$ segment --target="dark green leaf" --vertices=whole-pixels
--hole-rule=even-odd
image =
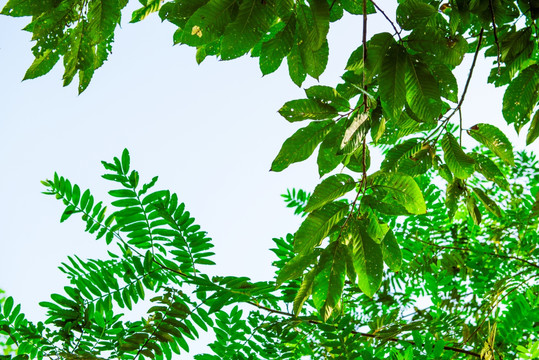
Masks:
[[[532,120],[529,128],[528,131],[526,139],[526,144],[529,145],[533,143],[539,136],[539,109],[535,114]]]
[[[331,119],[337,116],[338,114],[337,110],[332,106],[316,100],[308,99],[301,99],[297,100],[287,101],[279,111],[282,116],[290,122],[294,122],[309,119],[318,120],[327,119]]]
[[[399,271],[402,265],[402,253],[399,245],[392,230],[389,229],[381,243],[382,247],[383,260],[392,271],[397,272]]]
[[[344,174],[337,174],[327,178],[318,185],[309,199],[305,208],[306,213],[317,209],[334,200],[344,195],[355,188],[356,183],[351,176]]]
[[[471,128],[468,132],[473,138],[487,147],[509,165],[514,166],[514,157],[512,145],[503,132],[493,125],[480,123],[473,126]]]
[[[479,200],[482,202],[486,209],[497,217],[501,217],[501,211],[499,207],[494,200],[491,199],[482,189],[475,187],[473,191]]]
[[[519,132],[523,125],[530,121],[530,117],[537,100],[537,89],[539,82],[539,65],[532,65],[520,72],[518,76],[511,81],[504,94],[502,111],[504,117],[508,124],[514,123],[515,129]]]
[[[400,45],[393,43],[388,49],[382,60],[381,68],[381,72],[379,76],[380,98],[384,109],[392,119],[397,119],[404,105],[406,98],[406,89],[405,82],[406,64],[408,56],[405,49]]]
[[[320,251],[313,251],[306,253],[301,253],[297,255],[289,261],[286,264],[279,272],[276,282],[277,286],[279,286],[286,281],[290,280],[295,279],[302,275],[305,269],[313,263],[318,257]]]
[[[449,168],[455,177],[460,179],[464,179],[472,175],[475,170],[475,161],[464,153],[464,152],[453,135],[448,132],[447,131],[441,141],[443,152],[444,150],[444,159]]]

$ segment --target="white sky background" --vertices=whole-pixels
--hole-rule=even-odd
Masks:
[[[120,155],[125,146],[130,150],[133,168],[138,169],[144,181],[160,175],[156,188],[168,188],[177,193],[197,222],[214,240],[217,266],[211,273],[248,276],[255,280],[270,280],[273,276],[272,238],[296,231],[301,219],[286,208],[280,196],[288,188],[296,187],[311,191],[319,181],[314,156],[307,162],[293,165],[282,173],[269,173],[269,168],[283,141],[304,124],[290,124],[276,112],[286,101],[304,97],[304,92],[289,80],[286,63],[274,74],[262,78],[257,59],[246,57],[225,63],[208,57],[199,67],[194,60],[195,49],[185,46],[172,46],[173,25],[160,22],[156,14],[138,24],[129,24],[130,13],[124,11],[123,29],[117,29],[113,53],[101,69],[97,70],[89,87],[81,96],[77,96],[76,82],[65,89],[61,85],[62,67],[59,63],[52,72],[39,79],[21,82],[25,71],[32,62],[30,34],[20,30],[30,19],[0,18],[0,235],[0,287],[23,304],[23,311],[34,321],[43,319],[44,311],[37,305],[53,292],[61,292],[67,281],[57,267],[69,255],[76,253],[83,258],[101,256],[105,251],[104,241],[94,241],[93,236],[83,232],[84,225],[76,215],[63,224],[58,223],[64,206],[53,198],[39,194],[44,189],[39,180],[50,178],[55,170],[83,188],[90,188],[96,198],[110,202],[107,192],[112,184],[102,179],[103,169],[99,162]],[[518,140],[512,128],[504,127],[501,112],[503,91],[485,83],[491,63],[481,57],[463,109],[465,129],[478,122],[489,122],[503,128],[513,141],[525,144],[526,126]],[[330,63],[319,83],[325,85],[337,85],[349,55],[361,42],[361,18],[349,16],[344,20],[332,24],[330,32]],[[384,18],[369,15],[369,36],[380,31],[392,32]],[[462,66],[459,88],[461,93],[471,61],[471,54]],[[393,1],[381,0],[379,3],[394,20]],[[133,0],[129,7],[132,11],[139,4]],[[473,140],[466,136],[465,143],[472,144]],[[304,88],[317,83],[309,80]]]

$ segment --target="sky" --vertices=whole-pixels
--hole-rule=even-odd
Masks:
[[[49,74],[38,79],[20,82],[32,60],[30,35],[20,30],[27,23],[27,19],[0,18],[0,167],[0,278],[0,287],[19,302],[31,320],[41,320],[45,312],[37,305],[53,292],[60,292],[68,282],[57,267],[67,256],[75,253],[84,258],[98,257],[106,253],[104,243],[83,232],[84,225],[76,215],[63,224],[58,223],[64,205],[40,193],[44,189],[39,181],[51,177],[55,171],[85,189],[90,188],[96,198],[108,201],[107,191],[113,188],[99,176],[104,172],[99,162],[120,155],[124,147],[130,150],[132,167],[139,171],[143,181],[159,175],[157,187],[175,191],[197,221],[214,240],[217,266],[212,273],[248,276],[255,280],[270,280],[273,276],[272,238],[295,232],[302,220],[285,207],[280,194],[293,187],[311,191],[319,181],[314,156],[309,161],[294,165],[279,174],[268,171],[283,141],[304,124],[290,124],[276,112],[286,101],[304,97],[304,92],[289,80],[285,63],[274,75],[262,76],[256,59],[245,56],[229,62],[208,58],[200,66],[195,63],[195,49],[184,46],[172,46],[173,25],[161,22],[156,15],[136,24],[129,24],[129,10],[124,13],[121,29],[117,29],[113,53],[103,67],[97,70],[88,89],[79,97],[75,84],[66,88],[61,87],[62,66],[58,66]],[[478,122],[490,122],[502,128],[513,142],[525,143],[526,127],[518,139],[513,129],[505,126],[501,114],[503,91],[485,83],[491,61],[480,58],[463,110],[465,129]],[[350,16],[330,26],[330,60],[327,71],[319,80],[322,85],[337,85],[349,55],[361,42],[361,17]],[[391,31],[388,23],[379,15],[369,17],[369,36],[380,31]],[[459,81],[461,91],[471,62],[471,55],[461,66]],[[379,1],[393,20],[392,2]],[[311,79],[303,87],[318,84]]]

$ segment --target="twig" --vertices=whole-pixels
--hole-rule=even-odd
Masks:
[[[445,118],[442,122],[432,133],[432,134],[427,137],[424,142],[427,142],[430,137],[437,133],[440,129],[444,128],[449,121],[460,109],[465,99],[466,94],[469,87],[478,56],[481,48],[482,39],[483,39],[484,28],[481,28],[478,38],[478,41],[471,66],[469,72],[461,98],[454,110]],[[441,134],[441,132],[437,137],[434,142],[437,142],[437,140]]]
[[[499,76],[500,74],[500,47],[497,35],[497,29],[495,19],[495,17],[492,0],[489,0],[489,5],[493,27],[493,33],[495,42],[497,49],[497,72]]]
[[[375,334],[365,333],[353,330],[352,329],[351,333],[364,337],[386,341],[397,342],[405,342],[414,346],[416,345],[414,341],[395,338],[385,338],[381,336]],[[271,309],[257,303],[249,301],[248,303],[260,309],[267,311],[271,313],[282,315],[284,316],[297,318],[294,314],[288,313],[278,310]],[[454,352],[468,355],[479,358],[481,357],[479,353],[451,346],[444,346],[444,350],[449,350]],[[310,319],[304,319],[305,322],[315,325],[319,325],[323,324],[322,322]],[[298,318],[299,321],[303,319]]]
[[[373,0],[369,0],[378,11],[384,16],[386,20],[390,23],[399,39],[400,42],[402,42],[402,39],[400,35],[400,31],[397,28],[394,23],[386,14]],[[366,12],[365,8],[363,12],[366,13]]]

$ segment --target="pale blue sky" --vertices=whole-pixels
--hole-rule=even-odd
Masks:
[[[75,86],[61,88],[62,67],[58,66],[49,74],[39,79],[21,82],[26,69],[32,63],[30,35],[20,30],[28,19],[0,18],[0,151],[0,167],[3,171],[0,181],[0,255],[0,286],[21,303],[31,319],[38,320],[44,312],[36,303],[46,299],[51,292],[59,292],[66,283],[65,276],[55,268],[70,254],[92,257],[103,254],[104,243],[83,232],[83,223],[75,216],[64,224],[58,223],[63,206],[52,198],[40,194],[43,188],[39,181],[51,177],[55,171],[83,187],[92,189],[97,198],[107,200],[108,183],[99,177],[103,172],[99,162],[119,155],[124,147],[130,148],[133,165],[147,181],[156,174],[160,176],[159,187],[174,190],[202,227],[214,240],[217,266],[214,273],[249,276],[257,280],[272,279],[274,254],[267,250],[273,246],[271,239],[296,230],[301,220],[285,207],[279,195],[292,186],[311,191],[319,181],[314,160],[294,165],[281,173],[269,173],[269,168],[283,141],[303,124],[289,124],[276,112],[285,101],[305,96],[288,78],[286,63],[274,74],[262,78],[257,60],[246,57],[229,62],[221,62],[209,57],[200,67],[195,62],[194,49],[183,46],[172,46],[173,25],[160,22],[156,15],[137,24],[128,24],[130,14],[124,13],[123,29],[118,29],[112,55],[102,68],[98,70],[87,91],[79,97]],[[463,110],[465,128],[479,122],[491,122],[501,127],[501,90],[484,85],[488,67],[480,64]],[[361,17],[349,17],[330,26],[330,65],[319,83],[333,85],[337,83],[351,51],[359,45],[361,38]],[[381,16],[369,17],[369,33],[391,29]],[[459,83],[461,90],[470,64],[470,58],[465,63]],[[524,130],[519,141],[523,143],[526,135]],[[514,129],[506,131],[513,139]],[[386,0],[378,4],[394,4]],[[311,80],[304,87],[317,83]]]

